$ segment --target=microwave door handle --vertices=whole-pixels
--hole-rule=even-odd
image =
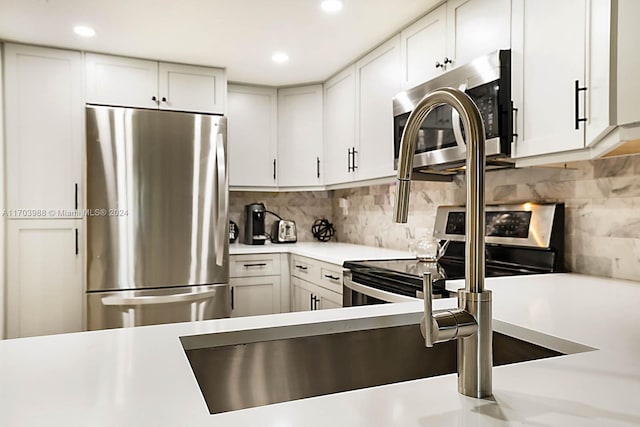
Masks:
[[[464,151],[466,151],[466,146],[462,132],[460,121],[460,116],[456,109],[452,108],[452,127],[454,134],[455,139],[458,147]]]
[[[466,151],[466,144],[462,133],[460,117],[459,114],[455,108],[452,108],[452,127],[456,141],[458,147],[465,151]],[[462,84],[457,88],[465,93],[467,88],[467,84]]]

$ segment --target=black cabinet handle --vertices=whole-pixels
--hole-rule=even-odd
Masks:
[[[158,100],[157,102],[157,97],[156,96],[152,96],[152,101],[156,102],[157,104]]]
[[[276,159],[273,159],[273,180],[276,180]]]
[[[78,204],[79,206],[78,199],[78,183],[75,183],[75,191],[74,202],[75,210],[78,210]]]
[[[348,173],[351,172],[351,163],[352,153],[351,148],[348,148]]]
[[[314,309],[314,298],[313,294],[310,294],[310,310],[313,311]]]
[[[448,65],[449,64],[453,63],[453,60],[447,57],[445,57],[444,60],[444,66]]]
[[[162,97],[162,102],[166,102],[165,103],[167,102],[167,98],[166,97]]]
[[[436,61],[435,66],[436,69],[440,68],[444,68],[446,66],[438,61]]]
[[[314,296],[313,298],[314,302],[314,308],[312,309],[317,310],[318,310],[318,303],[320,300],[320,299]]]
[[[351,168],[354,173],[357,168],[356,161],[356,155],[358,152],[354,146],[352,149],[352,164]]]
[[[579,80],[575,80],[575,89],[574,93],[575,99],[574,97],[575,103],[575,129],[579,131],[579,126],[580,122],[586,122],[588,118],[584,117],[585,118],[578,117],[580,116],[579,111],[579,92],[583,91],[587,92],[587,87],[580,87],[579,84]]]
[[[323,277],[328,278],[332,280],[338,280],[341,278],[339,277],[334,276],[329,274],[328,274]]]
[[[251,264],[244,264],[245,269],[246,268],[257,267],[263,267],[267,265],[266,263],[255,263]]]
[[[512,120],[513,118],[512,127],[513,130],[512,135],[513,139],[517,139],[518,137],[517,125],[518,113],[518,109],[512,106]]]
[[[234,310],[234,287],[231,287],[231,310]]]
[[[301,265],[295,265],[295,267],[301,270],[305,271],[309,268],[308,267]]]
[[[320,160],[318,156],[317,159],[317,178],[320,178]]]
[[[79,253],[79,232],[78,228],[75,228],[75,255],[78,255]]]

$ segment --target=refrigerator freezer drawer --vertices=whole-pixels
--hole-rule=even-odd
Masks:
[[[88,317],[87,326],[89,330],[93,330],[192,321],[216,319],[230,316],[230,306],[229,285],[225,284],[217,285],[190,286],[162,289],[100,292],[87,293],[87,313]]]

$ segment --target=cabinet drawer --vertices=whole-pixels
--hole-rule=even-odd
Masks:
[[[297,256],[292,256],[292,261],[290,269],[292,276],[304,279],[313,282],[317,282],[319,278],[320,269],[317,263],[312,260],[303,257]]]
[[[242,277],[261,276],[280,275],[280,254],[271,254],[255,255],[251,255],[234,255],[230,256],[230,277]]]
[[[326,268],[322,266],[320,279],[321,281],[320,285],[328,289],[342,294],[343,276],[342,270]]]

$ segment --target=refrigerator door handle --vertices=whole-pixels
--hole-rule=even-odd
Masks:
[[[133,306],[174,303],[181,302],[196,302],[201,300],[215,297],[217,290],[210,290],[210,291],[186,293],[180,294],[157,296],[120,297],[118,296],[108,296],[101,299],[103,305],[108,306]]]
[[[219,267],[224,265],[224,242],[229,238],[227,214],[228,206],[227,179],[226,161],[225,144],[223,130],[219,128],[216,140],[217,180],[218,187],[217,191],[218,195],[218,214],[216,232],[214,241],[216,256],[216,263]],[[221,118],[220,127],[225,127],[224,118]]]

